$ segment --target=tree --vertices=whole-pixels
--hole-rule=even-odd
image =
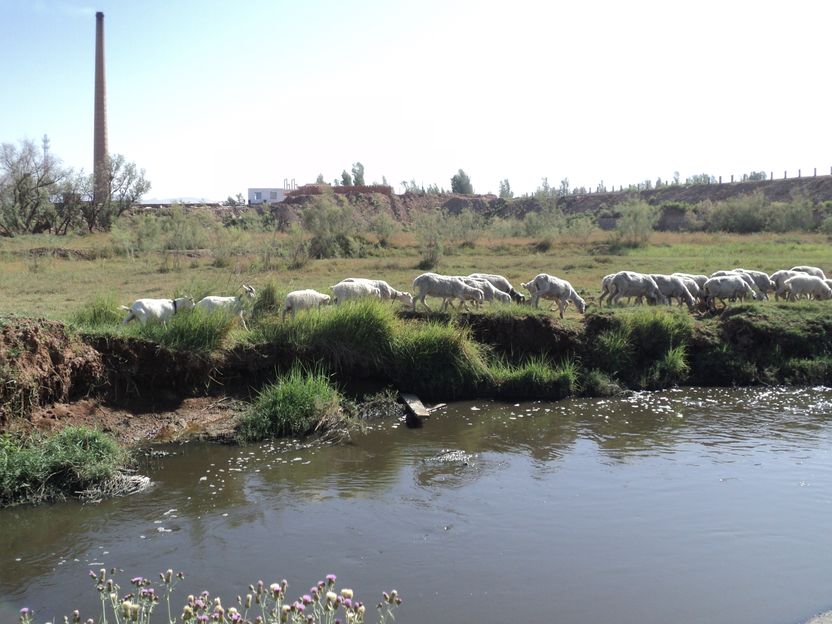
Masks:
[[[325,183],[323,174],[321,173],[317,176],[316,180],[316,184],[323,184]]]
[[[37,233],[51,229],[54,218],[54,207],[51,201],[59,183],[66,177],[67,172],[62,169],[58,160],[49,153],[49,138],[44,136],[41,149],[31,140],[21,141],[19,147],[6,143],[0,145],[0,234],[11,237],[21,233]]]
[[[568,196],[570,192],[570,184],[568,178],[563,178],[560,183],[560,187],[558,191],[558,196],[563,197]]]
[[[363,163],[357,162],[352,165],[352,173],[353,183],[357,186],[365,186],[364,172],[364,168]]]
[[[341,185],[344,186],[352,186],[352,179],[349,173],[345,170],[343,170],[341,176]]]
[[[109,230],[114,220],[128,210],[146,193],[150,190],[151,184],[145,177],[145,169],[138,170],[134,162],[128,163],[123,155],[116,154],[107,157],[106,168],[106,180],[107,184],[105,196],[100,199],[85,202],[83,213],[83,217],[90,232],[99,229]],[[92,189],[93,180],[90,175],[88,188]]]
[[[499,197],[503,199],[511,199],[515,196],[511,189],[510,184],[508,179],[505,179],[499,182]]]
[[[474,192],[471,182],[467,174],[461,169],[459,169],[458,173],[451,178],[451,188],[452,192],[462,194],[473,194]]]

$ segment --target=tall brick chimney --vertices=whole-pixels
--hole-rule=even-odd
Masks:
[[[102,200],[106,197],[108,184],[107,177],[107,166],[106,162],[108,154],[106,108],[106,93],[104,47],[104,12],[96,12],[96,19],[95,80],[94,131],[93,195],[94,201]]]

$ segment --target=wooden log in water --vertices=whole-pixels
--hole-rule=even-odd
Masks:
[[[414,428],[418,428],[422,426],[422,419],[430,415],[428,410],[416,395],[407,393],[400,393],[400,396],[406,407],[406,415],[405,422],[408,427]]]

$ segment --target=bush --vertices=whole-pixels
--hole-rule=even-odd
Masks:
[[[311,203],[305,207],[302,216],[303,226],[311,236],[309,243],[309,252],[312,257],[320,258],[349,257],[357,255],[353,238],[357,230],[356,221],[353,209],[345,200],[332,194],[325,194],[314,197]]]
[[[413,221],[413,228],[419,247],[421,260],[417,267],[422,270],[430,270],[437,266],[444,250],[444,245],[447,235],[447,218],[439,209],[417,215]]]
[[[285,435],[304,435],[339,420],[341,416],[341,395],[331,383],[328,376],[319,369],[308,371],[296,366],[286,375],[278,378],[276,382],[261,389],[256,399],[244,417],[240,430],[241,437],[249,442]]]
[[[612,235],[615,242],[624,247],[640,247],[647,243],[658,218],[658,209],[642,200],[633,198],[620,203],[616,208],[620,215]]]
[[[251,315],[253,320],[257,320],[263,317],[270,316],[276,316],[281,308],[278,299],[276,283],[271,281],[259,289],[253,304]]]
[[[761,191],[731,198],[713,205],[708,216],[707,230],[716,231],[722,231],[738,233],[747,233],[760,232],[765,228],[767,207],[765,198]]]
[[[67,493],[74,493],[99,485],[116,476],[128,461],[128,454],[118,446],[114,439],[101,432],[81,427],[68,427],[50,437],[35,434],[27,438],[20,438],[7,434],[0,435],[0,505],[7,505],[23,502],[33,503],[63,498]]]

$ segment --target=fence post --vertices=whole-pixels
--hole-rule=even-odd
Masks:
[[[788,172],[784,171],[784,179],[788,178],[787,177],[787,173]]]
[[[798,176],[796,177],[801,178],[801,169],[798,169]]]
[[[733,185],[734,180],[734,176],[732,173],[731,178],[731,182]]]
[[[771,171],[770,174],[770,180],[773,180],[773,171]]]
[[[814,170],[814,174],[813,177],[817,177],[817,169],[815,166]]]
[[[719,179],[719,183],[721,186],[722,182],[722,177],[720,174]]]

